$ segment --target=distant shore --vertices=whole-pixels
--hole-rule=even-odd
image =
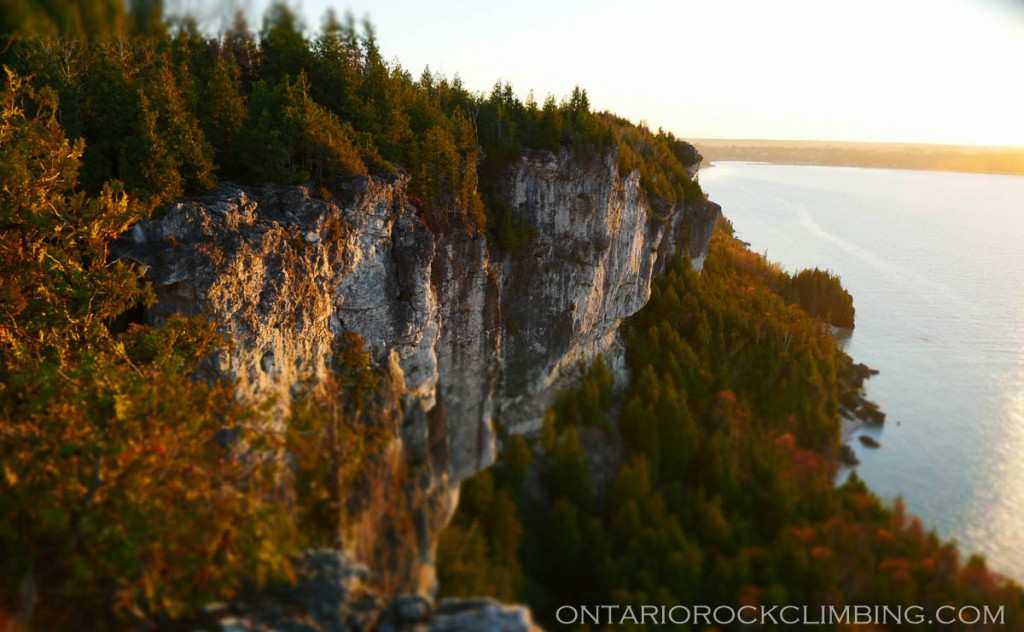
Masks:
[[[702,168],[716,161],[737,161],[797,165],[843,166],[1014,175],[1024,175],[1024,148],[880,143],[749,140],[722,140],[706,139],[692,141],[704,158]]]

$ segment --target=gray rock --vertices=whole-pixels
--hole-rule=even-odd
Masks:
[[[861,443],[866,446],[872,448],[879,448],[881,445],[879,441],[867,435],[860,435],[858,438]]]
[[[567,149],[559,153],[537,152],[525,155],[511,165],[499,186],[505,202],[539,232],[524,256],[491,253],[500,288],[500,305],[504,321],[500,373],[495,405],[501,422],[515,432],[530,434],[540,429],[543,412],[556,391],[576,383],[582,367],[602,353],[613,373],[624,373],[623,349],[618,325],[645,305],[649,298],[652,275],[665,269],[675,254],[688,254],[699,268],[721,208],[709,202],[654,211],[640,185],[640,175],[635,171],[624,178],[619,176],[616,152],[610,151],[583,161]]]
[[[400,594],[392,601],[392,608],[400,620],[406,623],[414,623],[423,622],[429,619],[433,609],[433,601],[429,598],[425,596],[417,594]]]
[[[687,254],[699,268],[721,209],[709,202],[654,210],[640,187],[638,172],[620,178],[614,150],[583,160],[567,150],[527,154],[511,164],[497,186],[506,203],[538,231],[538,237],[518,256],[497,250],[453,208],[442,231],[430,228],[407,199],[408,177],[357,177],[343,183],[329,202],[313,197],[305,186],[241,187],[224,182],[212,195],[169,205],[161,216],[137,223],[115,247],[115,255],[144,264],[158,300],[146,315],[157,326],[174,314],[209,314],[235,345],[208,361],[209,368],[236,382],[237,397],[250,403],[276,402],[267,431],[282,431],[294,397],[308,384],[324,379],[346,333],[359,332],[377,364],[386,368],[396,386],[401,431],[388,462],[395,468],[409,467],[410,491],[402,498],[416,533],[399,543],[382,533],[372,533],[375,516],[352,516],[360,551],[414,544],[417,550],[389,557],[404,568],[388,568],[390,590],[432,594],[434,587],[433,559],[436,536],[454,511],[460,482],[494,462],[497,422],[516,433],[535,433],[554,392],[577,381],[584,366],[602,353],[614,374],[625,373],[619,325],[648,301],[652,276],[664,270],[675,254]],[[519,616],[488,605],[486,617]]]
[[[237,617],[226,617],[219,621],[220,632],[251,632],[253,629],[249,622]]]
[[[533,621],[529,609],[522,606],[508,606],[491,599],[447,599],[440,603],[430,624],[430,632],[532,632],[541,630]]]
[[[233,616],[221,618],[219,622],[222,629],[244,631],[252,630],[290,632],[338,632],[370,629],[375,625],[386,602],[364,584],[369,574],[365,566],[354,562],[339,551],[310,549],[304,552],[296,567],[296,581],[294,585],[269,588],[245,597],[231,604]]]
[[[853,449],[847,444],[843,444],[840,448],[840,462],[845,465],[850,466],[856,466],[860,464],[860,461]]]

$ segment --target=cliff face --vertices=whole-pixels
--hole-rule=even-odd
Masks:
[[[500,280],[500,296],[505,328],[497,406],[499,420],[513,431],[529,433],[540,429],[543,412],[556,389],[572,385],[584,365],[601,352],[614,372],[623,372],[619,327],[622,320],[638,311],[649,300],[651,276],[678,252],[688,252],[699,267],[721,208],[709,202],[654,211],[642,191],[638,172],[620,178],[614,152],[583,160],[564,149],[558,156],[545,151],[522,157],[509,168],[499,189],[509,208],[521,214],[539,233],[523,256],[498,253],[492,259]]]
[[[388,367],[401,399],[396,462],[417,463],[407,498],[419,548],[409,569],[397,569],[405,589],[430,591],[434,536],[454,510],[458,482],[494,462],[496,420],[516,432],[534,432],[555,389],[572,383],[583,363],[604,352],[612,367],[622,371],[618,329],[621,320],[639,310],[649,298],[651,277],[678,251],[687,251],[699,265],[720,210],[710,202],[653,212],[640,188],[638,174],[619,177],[614,152],[583,160],[567,151],[524,156],[510,166],[498,189],[509,207],[523,215],[539,234],[526,251],[516,256],[496,250],[457,217],[444,230],[431,230],[406,198],[407,178],[359,177],[336,189],[331,200],[316,199],[306,187],[221,185],[213,195],[169,206],[163,216],[137,224],[120,246],[119,255],[145,264],[159,300],[146,317],[158,325],[172,313],[209,314],[234,341],[234,347],[213,360],[221,372],[236,379],[239,398],[254,402],[276,397],[273,427],[281,429],[293,398],[309,384],[325,376],[346,332],[359,332],[379,365]]]

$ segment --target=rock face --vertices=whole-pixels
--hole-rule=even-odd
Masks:
[[[673,255],[686,253],[700,266],[720,209],[709,201],[654,211],[640,188],[638,173],[620,178],[614,151],[583,160],[566,151],[528,154],[512,164],[497,188],[509,207],[520,213],[539,234],[524,252],[514,255],[496,249],[455,212],[444,228],[431,229],[406,197],[407,177],[358,177],[333,188],[332,200],[317,199],[303,186],[242,187],[224,183],[212,195],[169,206],[163,216],[138,223],[120,243],[115,254],[144,264],[159,299],[145,317],[157,325],[174,313],[209,314],[234,341],[232,349],[211,360],[222,373],[237,380],[238,397],[255,403],[275,398],[272,429],[282,429],[294,396],[327,375],[344,335],[358,331],[379,366],[387,367],[400,393],[401,422],[398,450],[417,465],[418,513],[414,513],[420,551],[395,588],[430,593],[434,537],[454,509],[459,482],[491,464],[495,455],[495,422],[523,434],[536,430],[555,389],[572,384],[582,366],[602,352],[613,369],[623,371],[619,324],[649,300],[651,276],[666,267]]]
[[[274,396],[282,414],[302,383],[323,377],[341,334],[357,330],[382,362],[393,349],[403,370],[408,400],[428,409],[433,406],[437,374],[435,347],[440,327],[438,300],[430,280],[434,238],[405,200],[403,179],[360,178],[347,184],[343,193],[350,202],[342,205],[312,198],[305,187],[270,186],[254,189],[224,184],[211,196],[169,206],[162,218],[143,221],[132,229],[119,255],[144,263],[159,300],[146,317],[157,325],[173,313],[210,314],[236,343],[234,351],[218,359],[220,371],[237,381],[238,396],[252,402]]]
[[[639,172],[620,178],[615,154],[610,152],[583,161],[566,149],[557,155],[544,151],[522,157],[509,168],[499,190],[505,202],[539,232],[523,256],[498,253],[493,259],[498,274],[504,330],[497,407],[499,420],[513,431],[529,433],[540,429],[543,412],[556,389],[571,385],[585,364],[602,352],[613,371],[623,372],[619,327],[622,320],[638,311],[649,299],[652,273],[665,267],[676,253],[688,253],[698,266],[702,263],[720,207],[707,202],[655,212],[641,189]]]
[[[331,550],[308,550],[296,564],[296,581],[293,585],[283,586],[246,596],[231,604],[222,604],[210,609],[193,627],[228,632],[343,632],[373,629],[383,632],[414,630],[425,632],[533,632],[538,630],[527,607],[503,605],[491,599],[446,599],[435,605],[431,599],[418,594],[400,594],[389,603],[366,584],[371,571],[365,566],[354,562],[341,553]]]

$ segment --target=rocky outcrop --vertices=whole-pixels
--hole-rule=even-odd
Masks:
[[[192,628],[226,632],[342,632],[374,629],[384,632],[415,630],[426,632],[533,632],[538,630],[527,607],[504,605],[492,599],[445,599],[436,604],[428,597],[414,593],[400,594],[389,601],[369,586],[370,571],[366,565],[354,562],[343,553],[332,550],[308,550],[296,564],[296,579],[294,583],[244,595],[230,604],[213,604],[192,622]]]
[[[497,403],[498,419],[513,431],[529,433],[540,429],[543,412],[556,389],[572,385],[585,364],[601,352],[614,372],[623,373],[619,325],[623,319],[637,312],[649,300],[651,276],[677,254],[686,253],[700,266],[721,208],[709,202],[666,208],[659,214],[647,201],[637,172],[620,178],[615,152],[608,152],[584,160],[565,149],[557,155],[543,151],[525,155],[509,167],[499,189],[504,202],[538,231],[524,255],[497,253],[493,260],[499,281],[504,333]]]
[[[456,219],[453,228],[436,235],[436,254],[432,269],[432,282],[442,305],[442,330],[435,350],[437,355],[439,411],[434,416],[448,440],[441,448],[449,451],[447,461],[453,484],[492,464],[495,457],[495,437],[492,419],[496,386],[502,369],[502,353],[505,348],[499,285],[485,237]]]
[[[358,331],[382,364],[392,350],[398,356],[410,405],[432,408],[437,377],[435,347],[440,329],[439,303],[430,281],[434,249],[433,237],[404,199],[405,179],[362,178],[348,182],[342,192],[348,205],[313,198],[305,187],[244,188],[223,183],[213,195],[171,205],[159,219],[149,219],[134,226],[117,254],[144,263],[159,299],[146,316],[157,325],[173,313],[210,314],[235,344],[234,350],[217,359],[219,371],[237,381],[237,393],[242,399],[259,402],[273,396],[283,413],[303,383],[323,377],[343,332]]]
[[[492,599],[449,599],[441,602],[431,617],[429,631],[434,632],[491,632],[497,630],[504,632],[533,632],[541,629],[534,624],[529,610],[520,606],[507,606],[499,603]]]
[[[293,399],[325,379],[347,333],[358,332],[381,369],[388,394],[375,404],[379,428],[393,439],[380,446],[363,467],[373,469],[370,484],[362,485],[349,510],[345,551],[376,561],[374,581],[392,587],[429,592],[434,589],[433,560],[434,537],[453,513],[458,490],[449,472],[472,469],[452,461],[462,437],[450,442],[444,419],[431,424],[426,412],[437,408],[438,356],[442,319],[470,323],[475,316],[462,314],[476,307],[494,309],[482,300],[477,305],[441,304],[434,283],[435,238],[405,198],[406,178],[363,178],[351,180],[336,189],[337,201],[317,199],[305,187],[221,185],[212,195],[168,206],[163,215],[135,225],[116,250],[118,255],[144,264],[158,300],[145,314],[157,326],[175,313],[210,315],[233,344],[210,362],[218,372],[236,381],[237,397],[254,404],[274,404],[266,432],[283,431]],[[473,419],[472,424],[490,431],[490,416]],[[479,249],[484,238],[465,233],[465,240]],[[473,462],[489,463],[487,456]]]
[[[720,209],[709,202],[653,210],[635,173],[621,178],[614,151],[583,159],[566,150],[525,155],[510,165],[498,188],[507,205],[538,231],[526,251],[513,255],[496,249],[456,211],[441,228],[432,229],[406,197],[407,177],[359,177],[332,188],[330,199],[321,199],[302,186],[245,187],[224,183],[211,195],[173,204],[161,216],[138,223],[119,243],[115,254],[144,264],[158,299],[145,316],[157,325],[176,313],[210,315],[234,344],[210,362],[219,372],[237,381],[237,396],[252,403],[274,401],[268,431],[281,431],[294,398],[327,375],[347,333],[358,332],[395,391],[396,439],[385,462],[410,480],[399,500],[377,500],[407,505],[417,551],[389,570],[389,590],[431,593],[434,538],[455,508],[459,482],[494,462],[496,422],[523,434],[535,431],[556,389],[570,385],[586,363],[602,352],[613,370],[624,371],[618,325],[648,301],[651,278],[677,254],[685,253],[700,265]],[[346,549],[354,553],[388,545],[382,541]],[[477,617],[449,607],[448,620]],[[519,616],[485,606],[486,617]]]

